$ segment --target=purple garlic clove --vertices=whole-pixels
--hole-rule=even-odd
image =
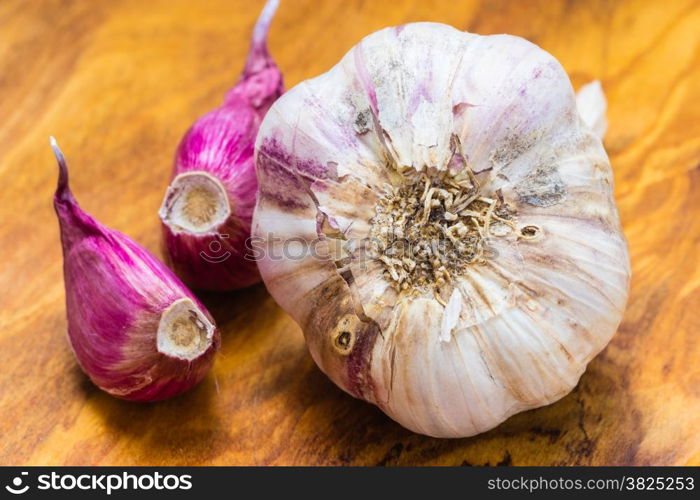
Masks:
[[[59,220],[64,260],[64,273],[69,340],[81,368],[97,386],[113,396],[132,401],[155,401],[179,395],[197,384],[208,373],[220,343],[220,335],[213,319],[205,307],[164,264],[126,236],[99,223],[80,208],[69,188],[66,161],[52,137],[51,142],[59,167],[59,179],[53,203]]]
[[[282,74],[268,53],[266,41],[269,25],[278,5],[278,0],[268,0],[255,26],[250,50],[240,81],[228,91],[221,106],[197,120],[182,139],[176,154],[173,177],[158,213],[163,224],[165,244],[173,270],[189,285],[196,288],[214,290],[230,290],[249,286],[261,280],[256,263],[252,257],[248,244],[257,189],[257,183],[253,157],[255,140],[261,121],[272,104],[283,92]]]

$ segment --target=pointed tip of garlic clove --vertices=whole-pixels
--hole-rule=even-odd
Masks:
[[[267,67],[271,59],[267,49],[267,41],[270,25],[279,5],[279,0],[268,0],[265,5],[258,18],[254,27],[251,45],[244,69],[244,77],[258,72]]]
[[[277,9],[278,0],[268,0],[256,23],[245,65],[239,82],[228,91],[224,99],[224,105],[230,105],[241,100],[256,110],[261,120],[269,107],[284,91],[283,75],[267,49],[267,38],[271,22]]]
[[[576,103],[579,114],[582,120],[598,137],[602,139],[607,129],[607,122],[606,118],[607,102],[601,83],[598,79],[587,84],[580,88],[576,95]]]
[[[52,136],[49,137],[50,144],[57,162],[59,170],[59,174],[55,196],[56,201],[73,201],[73,199],[69,186],[68,170],[66,161],[63,153],[57,143],[56,139]]]
[[[262,71],[266,68],[275,64],[267,48],[267,36],[270,30],[270,25],[279,5],[279,0],[268,0],[260,13],[253,29],[253,35],[243,71],[243,78],[248,78]]]
[[[253,44],[265,43],[271,22],[279,6],[279,0],[267,0],[267,1],[255,25],[253,32]]]
[[[64,155],[53,136],[50,136],[50,143],[58,165],[59,172],[56,190],[54,194],[54,208],[58,218],[62,243],[64,250],[80,240],[86,234],[105,235],[105,227],[81,209],[69,186],[69,174],[66,160]]]

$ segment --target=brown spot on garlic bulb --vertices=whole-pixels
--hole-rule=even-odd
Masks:
[[[535,238],[541,233],[541,229],[537,226],[532,225],[528,225],[521,228],[520,232],[523,238],[530,239]]]
[[[272,297],[300,324],[315,362],[334,382],[349,393],[373,403],[407,428],[436,437],[465,437],[489,430],[515,413],[554,402],[574,388],[589,361],[606,346],[619,324],[628,294],[629,258],[612,193],[612,171],[598,134],[590,128],[604,120],[604,101],[596,85],[578,105],[568,78],[556,59],[526,40],[506,35],[479,36],[434,23],[417,23],[373,33],[356,46],[328,73],[298,85],[274,103],[261,126],[255,147],[259,190],[252,234],[271,249],[257,263]],[[298,257],[282,251],[287,240],[301,241],[311,250]]]
[[[336,349],[339,353],[345,355],[349,354],[352,350],[355,340],[354,328],[357,321],[356,315],[347,315],[341,319],[332,334],[333,342]]]

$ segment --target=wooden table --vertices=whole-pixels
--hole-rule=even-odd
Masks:
[[[700,42],[700,1],[672,0],[664,2],[562,1],[413,1],[387,2],[284,0],[273,25],[270,44],[290,86],[330,68],[361,37],[386,26],[421,20],[439,21],[482,34],[507,32],[528,38],[559,58],[577,87],[594,78],[601,79],[609,100],[609,131],[605,140],[615,171],[617,198],[633,264],[632,291],[624,321],[609,347],[592,362],[575,391],[554,405],[515,416],[492,432],[464,440],[433,440],[404,430],[373,407],[345,395],[320,373],[307,353],[300,330],[259,285],[236,293],[203,297],[222,327],[224,347],[212,373],[194,390],[179,399],[155,404],[129,404],[98,391],[78,369],[67,342],[60,245],[51,201],[57,173],[47,140],[51,133],[59,139],[71,166],[73,190],[84,208],[106,224],[122,231],[160,255],[160,225],[156,214],[169,175],[173,152],[182,134],[196,117],[216,106],[241,69],[259,2],[224,0],[161,0],[39,1],[3,0],[0,4],[0,458],[1,464],[383,464],[517,464],[700,464]]]

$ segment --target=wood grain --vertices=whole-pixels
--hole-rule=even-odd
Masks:
[[[0,420],[0,464],[382,464],[516,464],[700,464],[700,264],[700,1],[684,1],[403,1],[387,2],[284,0],[272,29],[270,44],[290,86],[330,68],[361,37],[385,26],[420,20],[444,22],[482,34],[507,32],[528,38],[558,57],[577,86],[599,77],[609,97],[609,130],[605,141],[615,170],[617,198],[633,264],[632,292],[623,324],[607,349],[593,361],[574,392],[554,405],[515,416],[490,433],[464,440],[435,440],[407,432],[373,407],[344,395],[320,373],[309,357],[299,330],[260,285],[237,293],[204,296],[223,331],[223,349],[212,373],[193,392],[169,402],[141,405],[117,401],[94,388],[76,366],[67,342],[60,248],[51,199],[57,172],[47,141],[51,133],[59,139],[72,168],[73,189],[83,207],[106,224],[124,232],[160,255],[158,210],[178,139],[196,117],[216,106],[241,69],[259,2],[224,0],[161,0],[39,1],[3,0],[0,4]]]

